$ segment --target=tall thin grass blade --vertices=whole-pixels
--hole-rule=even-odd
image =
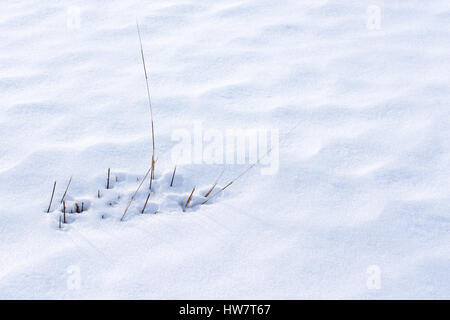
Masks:
[[[147,177],[151,171],[153,166],[149,168],[142,180],[138,187],[130,199],[129,202],[126,207],[122,216],[120,220],[123,221],[124,217],[125,217],[128,210],[136,195],[140,189],[142,185],[146,180]]]
[[[146,67],[144,54],[141,35],[139,25],[137,19],[136,20],[136,24],[139,38],[141,55],[144,72],[146,82],[146,86],[149,106],[150,112],[151,127],[152,133],[152,169],[150,179],[150,191],[151,189],[152,182],[154,178],[155,158],[155,145],[154,126],[153,115],[151,99],[149,85],[148,76]]]
[[[225,170],[224,168],[214,183],[204,196],[204,197],[208,197],[209,195],[213,190],[216,186],[218,182],[223,174]]]
[[[56,186],[56,181],[54,181],[53,189],[50,201],[47,212],[48,214],[49,212],[50,211],[53,199]]]
[[[62,197],[60,202],[62,203],[65,199],[66,195],[72,180],[72,176],[71,176],[67,185],[64,193]]]

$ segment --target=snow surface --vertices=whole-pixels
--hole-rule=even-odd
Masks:
[[[337,299],[450,298],[450,90],[450,1],[379,1],[274,0],[86,1],[1,1],[0,10],[0,299],[131,298],[194,299],[207,298],[260,299],[328,298]],[[275,175],[263,175],[256,168],[209,204],[180,210],[194,184],[203,193],[214,181],[223,166],[203,164],[182,165],[177,170],[174,189],[167,187],[173,168],[169,153],[176,143],[171,137],[176,128],[192,129],[193,122],[200,121],[206,129],[276,128],[280,131],[279,170]],[[139,193],[124,222],[118,221],[127,202],[151,162],[151,140],[148,107],[135,22],[136,16],[140,23],[153,101],[157,149],[156,186],[145,215],[138,212],[146,196],[146,187]],[[58,202],[71,175],[73,179],[66,201],[84,201],[88,211],[72,215],[60,231]],[[369,5],[380,8],[380,29],[367,26]],[[220,186],[238,174],[246,165],[227,165]],[[67,24],[71,6],[80,9],[80,26]],[[371,265],[379,269],[380,288],[369,286]],[[58,181],[52,213],[46,212],[54,179]],[[113,189],[104,191],[107,168],[112,168]],[[75,270],[79,271],[80,287],[67,285]],[[202,194],[194,194],[197,204]],[[102,198],[95,197],[101,188]],[[298,123],[290,135],[285,134]]]

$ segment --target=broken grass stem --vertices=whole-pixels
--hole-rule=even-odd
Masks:
[[[184,211],[186,210],[191,200],[196,187],[194,186],[191,193],[186,202],[185,206],[183,210]]]
[[[151,194],[151,193],[150,191],[147,197],[144,205],[141,211],[141,215],[142,214],[146,211],[145,210],[146,207]]]
[[[108,168],[108,169],[107,184],[106,189],[109,189],[110,185],[110,168]]]
[[[177,166],[175,165],[173,173],[171,180],[170,187],[174,186],[173,185],[174,178],[176,173],[176,170]]]

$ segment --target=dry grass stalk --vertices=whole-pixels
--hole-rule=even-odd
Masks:
[[[222,188],[217,191],[219,192],[217,192],[203,202],[202,201],[201,205],[205,204],[210,200],[214,198],[219,194],[222,192],[233,183],[243,176],[259,163],[261,159],[262,159],[268,155],[272,150],[272,148],[270,148],[264,156],[258,159],[257,160],[257,161],[248,167],[236,177],[232,180],[226,185]]]
[[[156,160],[154,159],[154,155],[152,155],[152,165],[151,176],[151,180],[155,179],[154,178],[154,172]]]
[[[75,203],[76,211],[78,213],[80,213],[80,207],[78,203]]]
[[[150,193],[152,190],[152,182],[154,178],[154,171],[155,161],[153,159],[154,159],[152,155],[152,162],[150,177],[150,182],[149,187]]]
[[[63,211],[64,219],[64,223],[66,223],[66,204],[64,199],[63,202]]]
[[[108,169],[107,184],[106,189],[109,189],[110,185],[110,168],[108,168]]]
[[[154,179],[154,174],[155,166],[158,160],[158,159],[157,157],[155,160],[152,155],[152,167],[152,168],[150,176],[150,179],[149,190],[152,191],[152,182]],[[154,159],[154,162],[153,160]]]
[[[61,214],[59,217],[59,229],[61,229],[62,225],[61,226],[62,221]]]
[[[269,155],[272,150],[271,146],[268,151],[262,156],[258,158],[256,162],[252,164],[241,173],[235,178],[232,180],[224,187],[219,190],[209,198],[202,202],[201,205],[205,204],[210,200],[214,198],[219,194],[222,192],[233,183],[243,176],[258,164],[259,164],[262,159]],[[299,122],[289,130],[286,134],[283,139],[280,139],[280,144],[282,140],[288,136],[299,126],[301,122]]]
[[[97,197],[100,198],[101,197],[99,188],[98,191]]]
[[[217,184],[223,174],[225,170],[224,168],[218,177],[215,182],[212,186],[204,196],[204,197],[208,197],[211,192],[213,191]]]
[[[67,185],[64,193],[61,199],[61,203],[63,202],[65,198],[70,185],[72,180],[72,176],[71,176]]]
[[[233,183],[243,176],[258,164],[259,164],[261,160],[267,156],[272,150],[272,148],[268,148],[270,149],[260,158],[258,158],[256,162],[252,164],[248,167],[236,177],[232,180],[226,185],[222,188],[217,191],[219,192],[217,192],[203,202],[202,201],[201,205],[205,204],[210,200],[214,198],[219,194],[222,192]],[[290,131],[290,132],[294,129],[295,129],[296,126]]]
[[[84,202],[82,202],[81,211],[82,213],[84,210]]]
[[[193,188],[191,193],[186,202],[185,206],[183,210],[184,211],[186,210],[191,200],[196,187],[194,185],[194,188]]]
[[[229,183],[220,189],[219,190],[219,191],[214,194],[209,198],[205,200],[205,201],[201,203],[201,205],[205,204],[210,200],[217,196],[217,195],[223,191],[233,183],[235,181],[230,181]]]
[[[56,181],[54,181],[54,184],[52,193],[49,205],[47,212],[48,214],[51,208],[52,202],[53,199],[56,186]]]
[[[142,42],[139,25],[137,20],[136,19],[136,24],[139,38],[141,55],[143,66],[146,83],[146,85],[149,107],[150,111],[150,115],[152,134],[152,163],[150,181],[150,189],[151,191],[152,182],[154,178],[155,158],[155,145],[154,126],[153,115],[151,99],[149,85],[148,76],[146,67],[144,54],[143,49]]]
[[[174,178],[176,173],[176,170],[177,166],[175,165],[173,173],[171,180],[170,187],[174,186],[173,185]]]
[[[150,191],[147,197],[144,205],[141,211],[141,215],[142,214],[146,211],[145,210],[146,207],[151,194],[151,193]]]
[[[130,199],[129,203],[128,203],[120,220],[120,221],[124,221],[123,220],[131,204],[139,190],[149,174],[152,169],[153,166],[149,168],[141,182],[136,190]]]

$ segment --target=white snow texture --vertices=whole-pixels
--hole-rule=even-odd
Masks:
[[[0,299],[434,299],[450,297],[450,1],[396,0],[309,0],[215,0],[85,1],[0,1]],[[177,130],[193,131],[194,123],[202,123],[203,130],[234,131],[256,128],[279,131],[279,167],[275,174],[265,176],[257,166],[204,206],[202,197],[225,167],[220,188],[251,164],[192,163],[178,165],[173,187],[169,187],[174,164],[170,153],[178,142],[172,137]],[[139,20],[152,98],[157,160],[153,190],[144,214],[139,213],[148,194],[148,180],[143,184],[123,221],[119,221],[126,206],[152,161],[150,116],[135,20]],[[66,197],[66,222],[59,229],[60,200],[71,175],[73,179]],[[46,213],[55,179],[57,183],[51,212]],[[194,185],[196,190],[187,211],[182,210]],[[111,189],[105,189],[107,169],[111,168]],[[74,205],[83,202],[83,212],[77,214]]]

